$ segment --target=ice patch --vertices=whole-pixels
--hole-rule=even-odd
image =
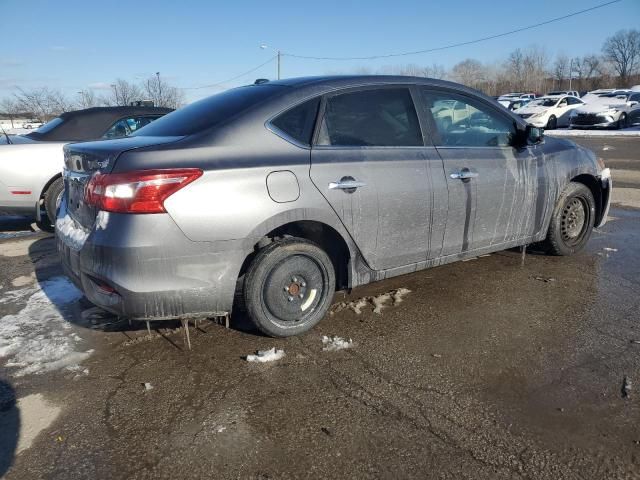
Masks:
[[[350,348],[354,345],[352,339],[347,340],[341,337],[335,336],[332,337],[324,336],[322,338],[322,344],[324,345],[322,349],[324,351],[335,351]]]
[[[76,345],[82,340],[73,332],[69,332],[71,327],[64,319],[60,311],[82,297],[82,293],[65,277],[56,277],[40,283],[40,288],[25,289],[30,295],[24,308],[16,314],[0,317],[0,358],[6,358],[5,366],[16,369],[13,375],[18,376],[48,372],[79,364],[88,358],[94,350],[76,351]]]
[[[276,361],[286,356],[283,350],[277,350],[275,347],[268,350],[259,351],[254,355],[247,355],[246,360],[249,362],[254,362],[263,363],[267,362]]]
[[[74,220],[67,214],[65,216],[57,219],[56,222],[56,229],[59,235],[61,235],[71,247],[77,250],[83,246],[88,236],[88,232],[78,226]]]
[[[618,250],[617,248],[605,247],[604,246],[603,250],[609,252],[617,252]]]

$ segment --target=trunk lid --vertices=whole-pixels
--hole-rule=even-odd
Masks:
[[[92,176],[96,173],[110,173],[113,169],[118,158],[122,153],[130,150],[160,145],[177,141],[184,137],[128,137],[116,140],[110,140],[69,144],[64,147],[64,179],[66,207],[66,213],[81,226],[86,229],[92,229],[98,212],[93,206],[85,204],[85,189]]]

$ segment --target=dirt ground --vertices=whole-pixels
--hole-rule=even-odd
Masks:
[[[381,282],[336,297],[334,312],[303,337],[270,340],[249,329],[242,318],[234,318],[230,329],[209,320],[190,327],[191,350],[187,350],[183,331],[174,324],[152,324],[151,336],[144,326],[98,314],[85,299],[59,295],[60,272],[51,235],[30,232],[22,219],[5,219],[0,227],[6,238],[0,240],[0,322],[9,315],[42,315],[44,326],[25,340],[29,346],[63,332],[60,342],[73,337],[65,368],[45,367],[26,358],[12,366],[0,360],[0,475],[12,480],[103,478],[233,478],[284,479],[289,478],[640,479],[640,209],[613,208],[607,225],[595,231],[587,250],[569,259],[506,251]],[[283,359],[263,364],[246,362],[246,355],[274,347],[285,352]],[[380,313],[374,313],[373,298],[401,288],[410,289],[400,302],[388,299]],[[352,339],[349,348],[335,351],[323,350],[322,335]],[[47,301],[57,309],[56,315],[47,313]],[[359,315],[352,307],[364,298]],[[40,285],[47,298],[36,297]]]

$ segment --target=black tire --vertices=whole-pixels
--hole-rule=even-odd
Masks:
[[[58,178],[53,182],[51,184],[44,194],[44,205],[48,220],[51,225],[55,225],[57,215],[57,211],[64,191],[64,184],[62,178]],[[44,224],[47,219],[42,218]]]
[[[553,115],[551,115],[548,120],[546,128],[548,130],[552,130],[557,128],[557,118]]]
[[[622,113],[616,125],[616,128],[619,129],[627,128],[628,124],[627,123],[627,115],[624,113]]]
[[[553,212],[545,244],[546,250],[551,254],[561,256],[573,255],[584,248],[591,235],[594,224],[596,211],[594,198],[590,189],[582,183],[570,182],[559,197]]]
[[[331,305],[335,291],[335,272],[330,258],[323,250],[313,243],[303,239],[293,237],[273,242],[261,250],[252,261],[246,273],[243,290],[244,304],[249,317],[258,329],[264,334],[275,337],[284,337],[296,335],[309,330],[323,318]]]

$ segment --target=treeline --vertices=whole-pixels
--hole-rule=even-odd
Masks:
[[[574,90],[583,91],[601,88],[626,88],[640,83],[640,30],[621,30],[604,41],[601,52],[574,57],[561,53],[552,58],[546,49],[535,45],[524,48],[518,48],[511,52],[504,61],[488,64],[471,58],[461,61],[448,70],[441,65],[435,64],[425,67],[413,64],[401,66],[385,66],[376,70],[365,67],[356,68],[354,73],[367,74],[386,74],[419,76],[452,80],[482,91],[491,96],[514,91],[522,91],[543,93],[553,90]]]
[[[152,101],[155,106],[173,108],[178,108],[186,102],[182,90],[170,84],[158,76],[153,76],[139,83],[135,83],[122,79],[117,79],[114,83],[105,86],[104,93],[100,95],[93,89],[87,89],[80,91],[74,96],[70,96],[59,90],[43,87],[29,90],[17,87],[12,96],[0,99],[0,112],[10,117],[18,117],[26,114],[41,121],[47,121],[63,112],[99,106],[125,106],[138,101]]]

